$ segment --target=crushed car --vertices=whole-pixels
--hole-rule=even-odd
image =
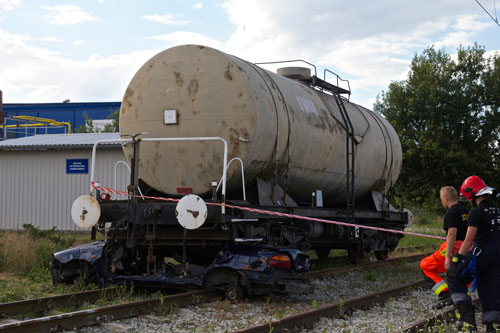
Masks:
[[[108,239],[74,247],[54,253],[51,271],[54,285],[61,283],[72,283],[77,279],[86,284],[93,283],[102,286],[111,284],[130,285],[139,288],[189,289],[214,288],[224,290],[227,298],[232,301],[237,301],[245,295],[266,295],[270,293],[287,294],[308,294],[314,291],[313,286],[308,283],[307,276],[310,266],[308,255],[298,250],[264,245],[227,243],[218,253],[212,263],[206,266],[190,264],[164,262],[150,274],[139,274],[142,269],[133,270],[139,263],[132,258],[126,258],[124,249]]]

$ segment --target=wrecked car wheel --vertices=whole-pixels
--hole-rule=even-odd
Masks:
[[[230,286],[225,289],[225,298],[231,302],[232,303],[238,303],[242,301],[244,296],[244,293],[241,287],[237,286]]]

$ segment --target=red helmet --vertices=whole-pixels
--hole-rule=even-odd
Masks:
[[[487,186],[481,178],[474,175],[469,177],[465,180],[461,186],[460,191],[461,195],[467,198],[468,201],[471,201],[478,196],[486,194],[492,194],[494,190],[493,188]]]

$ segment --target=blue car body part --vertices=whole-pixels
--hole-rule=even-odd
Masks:
[[[248,294],[266,294],[270,292],[289,294],[293,293],[306,294],[314,292],[314,288],[307,280],[307,273],[310,267],[308,255],[294,249],[285,249],[271,246],[247,244],[226,244],[220,251],[212,263],[207,266],[189,265],[184,273],[180,265],[165,264],[151,276],[128,274],[119,274],[109,270],[105,253],[111,241],[108,239],[78,246],[55,253],[52,266],[53,284],[73,281],[70,277],[75,275],[82,266],[87,266],[96,277],[96,281],[99,285],[116,284],[134,285],[135,287],[154,288],[224,288],[228,286],[239,286]],[[273,258],[284,259],[281,263]]]

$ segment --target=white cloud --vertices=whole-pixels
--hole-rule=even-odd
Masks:
[[[128,54],[105,57],[95,55],[86,60],[76,61],[55,52],[50,51],[45,48],[36,47],[29,45],[30,37],[6,32],[0,28],[0,64],[0,86],[4,94],[4,102],[59,102],[65,98],[69,98],[73,101],[108,101],[121,99],[128,83],[139,67],[160,50],[146,50],[138,51]]]
[[[396,0],[364,1],[355,7],[350,2],[314,0],[305,1],[277,0],[270,1],[266,0],[226,0],[222,5],[235,29],[226,44],[225,51],[251,61],[266,61],[295,59],[300,58],[330,69],[349,79],[354,92],[365,93],[385,89],[392,80],[404,79],[408,71],[410,62],[415,52],[421,52],[426,46],[447,47],[449,52],[453,52],[458,45],[472,44],[476,35],[491,26],[485,17],[470,14],[478,11],[475,3],[468,0],[440,0],[425,2],[414,0],[400,1]],[[366,97],[364,106],[370,106]]]
[[[176,26],[181,25],[185,25],[189,23],[188,21],[182,20],[177,20],[173,15],[167,14],[165,15],[145,15],[141,17],[144,18],[144,19],[155,22],[168,25],[172,25]]]
[[[491,51],[485,52],[485,55],[483,55],[487,58],[494,56],[499,56],[500,54],[500,50],[494,50],[496,51]]]
[[[61,42],[64,40],[58,39],[60,38],[53,36],[49,36],[51,37],[43,37],[39,39],[40,41],[51,42]]]
[[[476,34],[485,30],[493,25],[492,23],[480,21],[478,15],[462,15],[457,17],[455,23],[450,25],[453,30],[445,34],[439,38],[434,42],[435,47],[438,48],[446,47],[449,48],[456,48],[462,45],[471,45],[474,41],[473,39]]]
[[[99,19],[83,11],[80,7],[72,5],[58,5],[54,6],[43,6],[42,8],[49,10],[50,14],[44,17],[48,18],[50,23],[56,25],[69,25],[81,23],[85,22],[98,21]]]
[[[163,41],[170,42],[169,45],[170,46],[185,44],[197,44],[211,47],[215,48],[220,49],[224,48],[223,44],[216,40],[201,34],[192,32],[182,31],[177,31],[177,32],[155,36],[151,37],[151,38]]]
[[[462,15],[457,18],[457,22],[453,26],[454,29],[457,30],[465,31],[480,32],[494,25],[494,23],[486,22],[481,21],[479,15]]]
[[[183,44],[200,44],[216,48],[254,62],[302,58],[318,65],[318,74],[322,76],[322,68],[328,68],[351,80],[354,101],[369,107],[378,93],[387,87],[391,80],[405,79],[413,53],[422,51],[426,46],[447,47],[449,52],[453,52],[455,47],[472,43],[478,34],[493,25],[488,17],[477,16],[478,9],[476,4],[471,0],[399,1],[395,0],[363,1],[358,5],[338,0],[272,0],[224,0],[222,5],[233,28],[232,33],[227,41],[218,41],[202,32],[179,31],[150,37],[163,42],[162,48]],[[25,35],[9,33],[0,28],[0,86],[7,102],[53,102],[68,98],[74,101],[90,101],[117,100],[122,96],[128,83],[138,68],[159,50],[146,50],[112,56],[103,56],[90,49],[88,59],[75,61],[70,56],[29,44],[42,41],[59,42],[56,37],[35,38]],[[51,14],[46,16],[52,24],[72,24],[99,20],[77,6],[69,5],[44,7]],[[166,15],[144,15],[142,19],[173,26],[181,26],[189,23],[185,17]],[[21,5],[21,0],[0,0],[0,15]],[[202,9],[202,3],[195,0],[191,3],[193,9]],[[73,45],[85,45],[83,40],[73,40]]]
[[[12,10],[21,4],[21,0],[0,0],[0,12],[6,12]]]

